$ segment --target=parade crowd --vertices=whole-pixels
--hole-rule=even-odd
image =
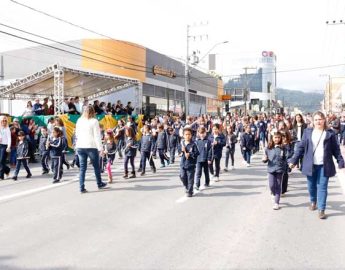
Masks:
[[[137,141],[138,125],[131,115],[133,110],[130,101],[124,109],[120,101],[113,105],[96,102],[92,105],[85,103],[80,108],[78,98],[66,100],[66,113],[83,113],[77,122],[72,140],[75,154],[71,164],[66,158],[67,146],[66,131],[60,118],[51,118],[47,127],[37,128],[32,120],[24,119],[20,124],[17,118],[9,125],[7,117],[0,116],[0,180],[9,177],[10,169],[7,165],[6,156],[10,154],[10,166],[14,168],[12,179],[17,181],[23,164],[28,179],[32,176],[28,161],[35,162],[34,148],[38,148],[41,159],[42,174],[51,175],[53,184],[59,183],[63,176],[63,164],[68,168],[75,166],[79,167],[80,193],[87,193],[85,186],[85,175],[87,167],[91,164],[94,170],[98,188],[102,189],[116,181],[111,173],[115,158],[123,160],[124,172],[123,178],[136,178],[138,173],[142,176],[148,173],[156,173],[158,161],[160,169],[175,163],[176,156],[180,157],[179,175],[187,196],[192,198],[195,190],[201,189],[201,178],[204,177],[204,188],[209,187],[211,180],[217,182],[226,177],[226,173],[236,168],[235,151],[238,144],[242,158],[241,162],[250,168],[252,155],[261,152],[263,157],[261,161],[267,164],[268,181],[274,211],[280,209],[280,199],[288,190],[289,174],[294,167],[298,167],[307,178],[308,189],[310,197],[310,211],[318,210],[319,218],[324,220],[326,207],[328,179],[336,174],[333,156],[337,161],[339,168],[344,168],[344,161],[339,147],[345,144],[345,115],[338,117],[332,114],[326,116],[321,112],[303,115],[297,114],[293,116],[278,114],[268,116],[264,113],[251,116],[243,116],[228,113],[225,117],[206,115],[196,116],[188,116],[182,119],[169,113],[149,119],[142,119],[141,139]],[[94,116],[105,113],[123,115],[114,129],[105,131]],[[35,101],[32,112],[46,114],[45,106],[38,108],[39,99]],[[136,169],[134,160],[140,155],[140,166]],[[107,183],[102,180],[102,173],[107,175]],[[32,134],[32,130],[38,133]]]

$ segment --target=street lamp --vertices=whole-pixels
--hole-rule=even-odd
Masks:
[[[189,55],[189,41],[190,35],[189,33],[190,27],[191,26],[187,25],[187,50],[185,66],[185,112],[186,118],[189,114],[189,88],[190,84],[189,63],[190,60]],[[197,64],[207,56],[213,49],[219,45],[228,43],[230,41],[224,41],[222,42],[216,43],[198,62]]]

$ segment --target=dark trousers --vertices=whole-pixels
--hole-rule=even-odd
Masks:
[[[76,153],[72,162],[72,164],[78,166],[76,167],[80,168],[80,164],[78,155]]]
[[[43,151],[45,152],[41,152],[41,162],[42,170],[45,171],[49,171],[49,166],[48,162],[49,156],[49,152],[47,151]]]
[[[273,173],[268,173],[269,186],[272,194],[275,196],[275,203],[277,203],[279,204],[282,188],[282,175],[284,174],[275,172]]]
[[[231,165],[234,166],[234,158],[235,148],[228,148],[227,146],[225,154],[225,166],[227,169],[229,162],[229,158],[231,158]]]
[[[17,159],[16,168],[14,174],[15,177],[17,177],[21,168],[22,163],[28,175],[31,175],[30,168],[29,170],[28,164],[28,160],[26,159]]]
[[[66,165],[67,168],[69,168],[70,164],[68,163],[66,159],[66,155],[64,153],[61,158],[62,158],[61,169],[63,165]]]
[[[124,163],[124,165],[125,173],[128,174],[128,163],[129,161],[132,168],[132,173],[135,173],[135,167],[134,162],[135,156],[125,156]]]
[[[180,168],[180,178],[185,188],[186,188],[186,192],[190,193],[188,194],[193,194],[193,189],[195,173],[195,168],[190,168],[186,169],[184,168]]]
[[[202,162],[197,162],[196,167],[196,178],[195,176],[196,182],[196,186],[199,187],[200,187],[200,181],[202,174],[202,170],[204,170],[205,180],[205,185],[209,185],[210,181],[209,171],[208,162],[209,161],[206,161]]]
[[[214,175],[215,177],[219,177],[220,169],[220,160],[222,159],[215,157],[212,161],[211,165],[210,163],[209,165],[209,169],[210,173]],[[214,169],[213,164],[215,164],[215,171],[214,173]]]
[[[119,154],[119,157],[122,158],[123,158],[123,153],[122,153],[124,142],[121,138],[120,140],[118,140],[117,150]]]
[[[0,178],[2,179],[4,178],[4,174],[8,174],[10,173],[10,169],[6,164],[6,160],[7,154],[6,150],[8,145],[0,144]]]
[[[243,153],[244,160],[249,164],[250,164],[251,158],[252,150],[244,150]]]
[[[165,163],[165,161],[169,162],[169,159],[166,154],[164,149],[158,149],[158,151],[161,163],[163,166]]]
[[[63,172],[62,167],[62,156],[58,156],[60,157],[52,157],[51,160],[51,166],[53,173],[53,179],[56,180],[61,180]]]
[[[285,194],[287,191],[288,185],[288,181],[289,177],[288,172],[284,172],[282,176],[282,194]]]
[[[149,162],[149,164],[152,169],[155,168],[155,164],[152,157],[150,152],[141,152],[141,155],[140,166],[143,172],[145,172],[146,166],[146,160],[150,161]]]
[[[171,147],[170,150],[170,163],[174,163],[175,161],[175,157],[176,147]]]

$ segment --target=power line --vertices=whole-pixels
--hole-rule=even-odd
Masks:
[[[84,49],[62,42],[57,41],[43,36],[41,35],[36,34],[11,26],[1,23],[0,24],[0,25],[11,29],[14,30],[30,35],[43,39],[62,45],[68,47],[84,52],[86,52],[99,56],[111,59],[112,60],[126,64],[134,66],[141,68],[150,69],[149,67],[135,64],[121,60],[107,56],[100,54],[99,53]]]
[[[120,41],[107,35],[103,34],[91,29],[85,27],[66,20],[58,17],[54,15],[48,14],[48,13],[43,11],[19,2],[14,0],[9,0],[15,4],[19,5],[26,8],[38,13],[42,14],[49,17],[64,23],[91,33],[110,39],[114,41]],[[138,45],[123,41],[127,44],[141,49],[145,49],[143,47]]]
[[[0,31],[0,33],[19,39],[23,40],[40,45],[46,47],[60,51],[74,55],[84,58],[86,58],[94,61],[99,62],[113,66],[117,67],[121,69],[126,69],[140,72],[144,72],[153,73],[153,71],[147,71],[136,69],[137,68],[126,67],[116,64],[108,62],[98,59],[80,54],[73,52],[60,48],[37,41],[27,38],[20,36],[4,31]]]

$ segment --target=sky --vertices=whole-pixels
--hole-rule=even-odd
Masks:
[[[198,37],[190,39],[190,51],[200,51],[200,58],[216,44],[225,41],[230,42],[216,46],[212,52],[217,55],[217,73],[223,76],[225,82],[229,79],[242,73],[245,66],[256,67],[262,51],[274,51],[277,56],[277,86],[282,88],[307,91],[324,90],[329,76],[339,77],[345,74],[345,25],[326,25],[326,21],[345,20],[345,1],[341,0],[242,0],[214,1],[198,0],[134,0],[118,1],[100,0],[96,1],[66,0],[53,1],[41,0],[17,0],[20,2],[116,39],[134,42],[172,57],[186,59],[186,27],[191,24],[190,35]],[[34,12],[8,0],[0,0],[0,23],[6,24],[61,41],[74,40],[85,38],[102,38],[97,35],[71,26]],[[0,52],[31,46],[32,44],[10,37],[0,33]],[[314,68],[306,71],[290,72],[294,69]],[[337,64],[344,65],[330,68],[317,68]],[[207,61],[200,64],[200,68],[207,69]],[[10,31],[1,25],[0,31]]]

